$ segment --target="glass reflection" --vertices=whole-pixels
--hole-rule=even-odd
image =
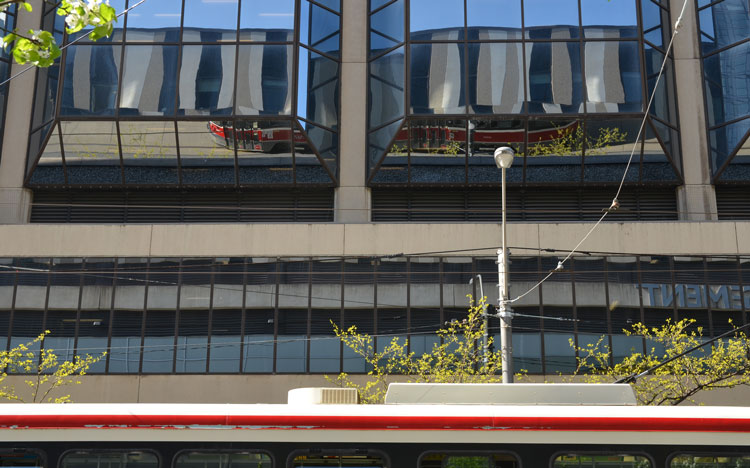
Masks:
[[[636,37],[637,33],[638,21],[636,7],[636,0],[603,1],[597,0],[581,0],[581,20],[583,28],[584,37]],[[597,26],[600,28],[593,28]]]
[[[469,75],[469,108],[471,112],[482,114],[496,114],[519,113],[523,111],[524,94],[523,59],[522,45],[518,43],[484,43],[480,44],[469,44],[468,49]]]
[[[122,86],[120,98],[120,115],[165,115],[174,114],[175,110],[176,90],[176,82],[178,63],[178,46],[126,46],[123,69]]]
[[[704,53],[728,46],[750,37],[750,6],[745,0],[724,0],[700,11],[699,16],[701,33],[701,42]]]
[[[141,350],[141,333],[143,312],[139,311],[115,311],[113,317],[111,342],[108,356],[109,360],[108,372],[113,373],[138,373],[139,369]]]
[[[316,149],[325,165],[332,174],[336,175],[336,157],[338,146],[338,135],[313,125],[307,124],[303,130],[309,139],[305,139],[305,143],[299,144],[295,144],[295,174],[297,183],[332,183],[331,176],[328,174],[315,153]],[[296,128],[295,135],[300,132]]]
[[[665,43],[665,29],[661,26],[669,24],[669,15],[667,11],[655,3],[651,0],[641,0],[641,12],[643,25],[644,37],[649,42],[658,47],[664,47]]]
[[[176,351],[176,373],[206,373],[207,361],[208,339],[206,334],[208,329],[208,311],[189,311],[181,310],[179,313],[179,321]]]
[[[579,37],[578,0],[524,0],[524,20],[527,38],[553,38],[562,39]]]
[[[182,184],[235,184],[234,167],[234,151],[231,144],[224,139],[218,138],[214,130],[217,126],[211,122],[178,122],[178,132],[180,155],[180,163],[182,170]]]
[[[125,180],[125,184],[177,184],[178,180],[175,129],[173,122],[154,122],[120,121],[120,134]]]
[[[246,321],[244,335],[244,361],[242,367],[242,372],[253,373],[271,373],[274,369],[274,314],[273,310],[250,309],[246,313]]]
[[[112,42],[121,42],[123,38],[123,31],[125,20],[124,16],[120,16],[114,23],[114,29],[112,34],[108,37],[104,37],[96,41],[97,43]],[[75,41],[77,43],[95,42],[89,39],[89,35],[94,28],[89,26],[78,32],[67,35],[66,40],[69,43]],[[125,9],[125,0],[110,0],[109,5],[113,7],[119,15]],[[64,17],[54,14],[54,29],[60,30],[64,27]],[[59,45],[61,37],[57,38]],[[60,22],[62,19],[62,25]],[[86,36],[83,38],[80,36]]]
[[[146,314],[146,325],[144,331],[144,335],[142,359],[142,373],[171,373],[173,369],[173,363],[175,344],[175,311],[148,310]]]
[[[642,110],[642,98],[640,60],[637,42],[603,42],[591,41],[585,43],[585,67],[587,102],[586,107],[588,112],[638,112]]]
[[[299,131],[292,131],[291,121],[274,120],[256,121],[246,120],[236,122],[237,127],[234,131],[234,137],[237,144],[239,172],[239,184],[269,184],[274,183],[291,184],[294,180],[292,146],[307,144],[306,139]],[[232,129],[224,126],[225,135],[231,134]]]
[[[586,123],[584,152],[586,157],[584,167],[584,179],[588,181],[617,181],[621,180],[623,172],[634,146],[640,123],[638,119],[622,119],[618,120],[587,120]],[[641,145],[637,144],[635,149],[634,162],[627,174],[626,181],[638,181],[637,161],[640,155]]]
[[[393,152],[394,155],[403,156],[408,156],[408,151],[406,145],[406,141],[408,141],[408,124],[401,128],[403,121],[397,121],[369,134],[369,141],[368,158],[370,171],[374,170],[386,153],[391,153],[393,147],[398,144],[399,145]],[[406,157],[399,162],[400,171],[406,172],[407,160]],[[406,180],[404,175],[399,175],[398,178]],[[396,143],[401,140],[404,143]]]
[[[220,42],[235,41],[237,32],[238,0],[207,1],[203,0],[185,0],[185,8],[183,16],[183,42]]]
[[[64,121],[60,123],[62,133],[69,184],[120,184],[122,180],[120,164],[120,153],[117,138],[117,131],[115,122],[104,122],[94,121],[78,122]]]
[[[750,131],[750,119],[746,119],[719,128],[714,130],[709,131],[709,141],[711,152],[711,163],[714,174],[716,174],[726,162],[729,157],[738,147],[747,136]]]
[[[182,50],[182,62],[180,70],[179,95],[179,113],[187,115],[223,115],[232,113],[235,61],[235,46],[205,45],[184,46]]]
[[[113,115],[116,103],[120,63],[121,46],[100,44],[98,45],[74,45],[67,48],[65,58],[65,77],[62,94],[61,115],[68,116],[91,115]]]
[[[747,116],[750,112],[750,86],[748,82],[746,70],[747,64],[747,58],[750,54],[750,43],[744,43],[713,55],[704,59],[704,77],[706,88],[709,126],[715,126],[729,121]]]
[[[673,180],[677,179],[675,171],[669,161],[680,160],[675,154],[671,159],[672,149],[672,135],[675,131],[654,120],[649,120],[653,127],[647,123],[644,129],[645,134],[644,149],[642,161],[642,181]],[[661,144],[657,138],[657,132],[661,140]],[[679,161],[675,165],[679,166]]]
[[[748,138],[737,151],[734,157],[731,159],[730,164],[721,175],[722,180],[750,180],[750,138]]]
[[[297,115],[302,118],[331,129],[336,129],[338,125],[338,63],[324,57],[303,47],[299,50],[299,76],[297,102]]]
[[[529,113],[582,113],[582,84],[580,47],[578,43],[570,42],[555,42],[553,43],[535,43],[526,45],[527,62],[526,68],[529,98]]]
[[[179,31],[181,19],[182,2],[166,1],[158,2],[145,2],[137,8],[127,14],[127,42],[179,42]]]
[[[99,311],[81,311],[78,326],[76,354],[83,356],[89,355],[95,357],[100,357],[100,359],[90,367],[87,373],[104,373],[106,368],[106,355],[102,355],[107,351],[108,333],[108,325],[110,314],[109,310],[103,310]]]
[[[520,36],[520,30],[522,25],[521,18],[521,9],[520,0],[467,0],[467,24],[469,28],[478,28],[489,33],[502,31],[513,37]]]
[[[464,90],[464,48],[457,44],[434,43],[436,44],[411,44],[411,74],[410,78],[411,112],[415,114],[433,114],[462,113],[466,112]]]
[[[468,183],[498,183],[500,179],[500,173],[494,161],[494,152],[496,148],[506,146],[511,147],[515,150],[517,155],[522,156],[523,152],[525,135],[525,123],[521,120],[470,120],[469,125],[469,136]],[[511,168],[506,171],[506,181],[511,182],[518,182],[522,181],[524,160],[517,158]]]
[[[669,123],[675,124],[676,115],[676,103],[674,85],[673,60],[669,57],[665,64],[664,71],[655,92],[656,80],[664,58],[664,54],[646,44],[645,50],[646,64],[645,62],[648,90],[648,96],[654,95],[650,113],[662,120]]]
[[[405,0],[397,0],[396,2],[381,10],[374,14],[370,18],[370,52],[372,56],[397,45],[404,41],[404,4]]]
[[[528,124],[528,146],[526,162],[526,180],[537,182],[578,181],[581,177],[581,160],[584,135],[583,124],[580,120],[564,121],[553,121],[531,120]]]
[[[64,184],[65,180],[63,168],[63,159],[58,125],[49,125],[32,136],[32,142],[35,138],[41,138],[41,134],[49,135],[47,142],[32,173],[30,181],[33,184]],[[37,157],[32,157],[29,161],[35,161]],[[50,136],[49,129],[53,129]]]
[[[291,34],[294,28],[294,0],[277,0],[273,2],[265,2],[261,3],[251,0],[242,0],[240,16],[240,40],[271,40],[270,36],[266,39],[252,39],[253,35],[247,30],[257,30],[271,35],[273,31],[280,35],[276,40],[288,40],[292,39],[280,39]]]
[[[437,182],[442,183],[464,183],[466,176],[466,161],[467,133],[465,120],[444,120],[411,120],[409,136],[410,163],[410,182],[421,183]]]
[[[315,0],[318,4],[322,5],[334,11],[339,12],[340,12],[340,1],[342,0]]]
[[[293,45],[239,45],[237,85],[237,114],[244,115],[291,115],[292,84],[293,68]]]
[[[411,0],[409,5],[410,9],[410,18],[409,29],[413,35],[416,32],[453,28],[464,28],[464,4],[463,0]]]
[[[299,37],[301,43],[322,52],[334,55],[338,55],[340,47],[339,40],[340,20],[339,16],[306,0],[301,0],[299,21],[300,27]]]
[[[370,115],[369,124],[371,128],[377,127],[404,114],[404,65],[405,61],[404,48],[401,47],[371,62],[369,66],[370,77],[369,81],[370,87],[369,103]]]
[[[240,310],[214,310],[212,313],[212,330],[210,352],[209,372],[216,373],[237,373],[240,369],[240,353],[242,341],[241,328],[241,314]]]

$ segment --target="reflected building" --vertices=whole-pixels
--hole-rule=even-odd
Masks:
[[[613,362],[650,345],[623,332],[639,321],[650,327],[690,317],[708,338],[750,321],[750,197],[750,123],[749,84],[750,10],[747,0],[688,0],[688,15],[669,49],[681,0],[183,0],[150,0],[119,20],[113,36],[93,43],[78,33],[68,36],[53,4],[18,14],[19,24],[39,24],[67,46],[60,60],[31,79],[16,79],[0,91],[4,130],[0,171],[0,348],[9,349],[50,329],[44,345],[63,357],[108,352],[90,371],[98,387],[73,389],[75,401],[192,401],[283,402],[289,387],[324,383],[323,375],[368,373],[367,364],[332,335],[332,323],[372,335],[377,350],[396,338],[419,356],[440,341],[436,331],[447,322],[465,318],[469,295],[497,304],[495,255],[500,239],[500,173],[492,159],[496,147],[511,146],[517,155],[507,174],[511,293],[514,313],[514,363],[534,380],[572,371],[577,363],[573,347],[601,343],[613,350]],[[604,219],[564,266],[536,288],[603,215]],[[0,55],[0,79],[11,72],[8,54]],[[135,4],[134,0],[109,0],[119,12]],[[10,28],[17,16],[10,8],[0,18]],[[731,394],[724,403],[746,402],[742,394]],[[490,334],[499,335],[499,322],[490,317]]]

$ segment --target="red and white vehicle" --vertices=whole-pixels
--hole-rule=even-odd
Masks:
[[[209,130],[217,143],[228,148],[233,148],[236,144],[238,150],[243,151],[270,153],[289,152],[292,144],[297,148],[309,152],[309,145],[303,133],[296,128],[292,129],[288,121],[264,121],[260,122],[254,121],[238,122],[236,129],[231,121],[209,121],[208,126]]]
[[[339,395],[340,389],[303,389],[291,392],[289,405],[183,404],[131,404],[3,405],[0,417],[0,465],[17,467],[32,466],[51,468],[252,468],[330,466],[365,467],[640,468],[740,468],[750,466],[750,409],[733,407],[645,407],[616,401],[631,388],[625,385],[608,385],[603,398],[594,395],[601,390],[580,390],[580,386],[513,384],[510,389],[474,385],[454,387],[428,385],[409,388],[404,383],[384,405],[342,404],[349,394]],[[582,404],[577,395],[595,396],[593,403]],[[558,400],[552,404],[543,404],[550,396]],[[476,404],[477,398],[495,400]],[[458,396],[458,403],[443,403]],[[340,403],[327,405],[325,399]]]

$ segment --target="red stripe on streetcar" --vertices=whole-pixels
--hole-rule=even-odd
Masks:
[[[204,427],[233,429],[360,430],[499,430],[522,431],[626,431],[701,432],[750,432],[750,419],[702,418],[646,418],[548,417],[448,417],[332,416],[264,415],[15,415],[1,415],[0,420],[0,429],[26,428],[31,429],[112,428],[161,428]]]

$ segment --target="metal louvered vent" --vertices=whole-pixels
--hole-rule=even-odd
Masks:
[[[418,189],[410,190],[388,189],[372,189],[372,221],[377,222],[498,222],[500,218],[501,196],[499,189],[453,190]],[[611,187],[587,188],[538,188],[531,187],[523,189],[508,189],[507,218],[512,221],[584,221],[597,220],[602,214],[602,210],[610,205],[616,189]],[[677,206],[676,193],[673,187],[640,189],[625,187],[619,198],[621,208],[606,218],[611,221],[642,220],[677,220]]]
[[[180,192],[158,191],[120,192],[67,192],[35,191],[31,215],[31,223],[104,223],[111,224],[134,223],[202,223],[225,222],[333,222],[334,193],[332,188],[308,191],[282,190],[270,190],[246,192]]]
[[[715,186],[718,216],[718,220],[746,220],[750,219],[750,187],[744,186]]]

